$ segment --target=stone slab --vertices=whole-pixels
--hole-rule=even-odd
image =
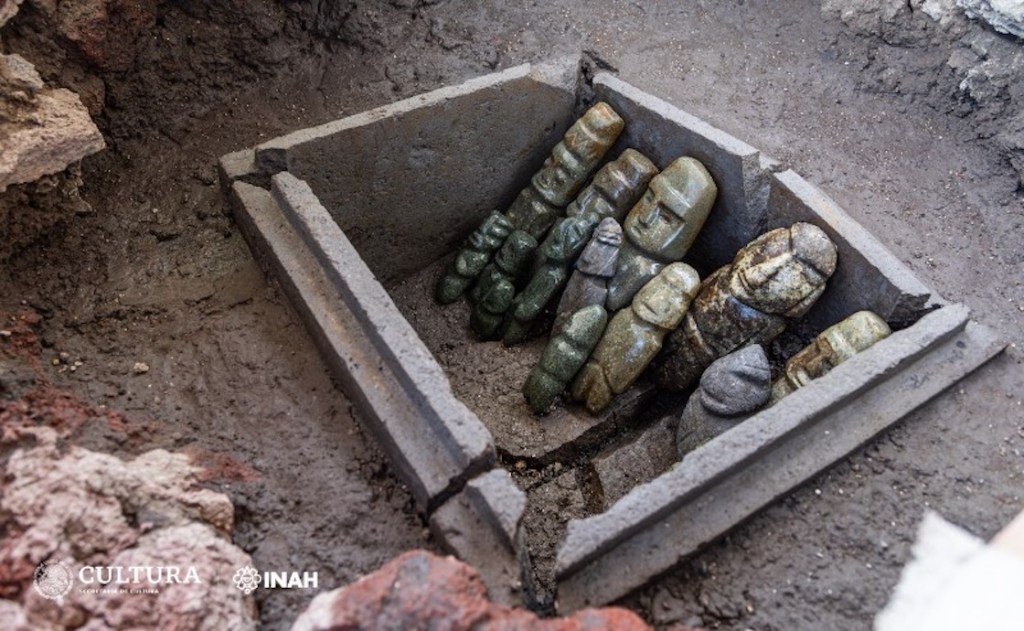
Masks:
[[[495,456],[487,434],[463,406],[452,398],[447,410],[435,404],[448,393],[446,382],[432,381],[440,390],[427,397],[410,386],[410,377],[380,348],[381,327],[390,320],[385,316],[376,327],[368,327],[364,313],[360,316],[344,298],[346,290],[307,246],[278,200],[286,200],[291,209],[316,202],[310,191],[287,187],[288,178],[282,178],[285,188],[278,188],[276,197],[263,189],[237,181],[231,186],[236,215],[250,246],[267,268],[272,269],[347,392],[367,420],[366,426],[389,456],[422,508],[428,511],[462,487],[468,477],[491,466]],[[373,278],[357,260],[345,260],[357,269],[345,271],[367,283]]]
[[[631,441],[604,451],[592,460],[601,488],[605,509],[609,508],[618,500],[638,485],[653,480],[673,466],[678,459],[675,440],[676,420],[674,414],[658,420]]]
[[[871,310],[893,325],[903,326],[914,322],[924,313],[947,303],[922,282],[882,244],[822,191],[791,170],[772,175],[766,230],[789,225],[798,221],[809,222],[823,229],[836,245],[838,253],[837,266],[825,292],[806,317],[806,321],[821,330],[860,310]]]
[[[637,487],[605,513],[569,523],[567,538],[558,555],[559,603],[565,611],[616,600],[666,571],[749,516],[846,455],[879,432],[935,396],[999,352],[1004,346],[989,329],[969,321],[967,307],[952,304],[926,316],[914,326],[896,333],[768,409],[756,415],[689,454],[678,466],[651,482]]]
[[[507,471],[496,469],[470,480],[465,490],[446,501],[431,516],[429,522],[431,531],[451,552],[477,569],[487,586],[491,599],[502,604],[513,606],[523,606],[522,573],[519,557],[522,545],[519,526],[526,506],[526,496],[512,480]]]
[[[227,154],[221,157],[218,163],[221,187],[230,191],[231,184],[237,181],[241,181],[257,185],[256,179],[260,174],[255,158],[255,149],[249,148]]]
[[[269,175],[285,169],[308,183],[371,268],[388,285],[453,252],[489,211],[506,209],[575,119],[579,58],[571,58],[544,65],[523,65],[428,93],[265,142],[256,148],[258,166]]]

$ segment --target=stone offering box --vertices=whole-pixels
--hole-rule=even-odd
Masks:
[[[537,603],[537,589],[553,594],[561,612],[612,602],[666,571],[782,495],[811,478],[991,358],[1004,347],[988,329],[971,321],[966,306],[945,302],[819,189],[743,142],[607,73],[586,77],[577,58],[544,65],[523,65],[271,140],[220,159],[222,181],[253,253],[280,282],[365,422],[424,511],[436,536],[458,555],[478,566],[497,600]],[[809,337],[856,311],[869,308],[891,323],[893,335],[693,452],[677,465],[668,460],[633,487],[613,492],[614,479],[603,480],[605,497],[569,523],[543,587],[532,578],[523,518],[528,497],[501,463],[517,469],[586,469],[576,480],[601,475],[602,462],[620,470],[638,444],[656,443],[650,452],[675,454],[671,427],[650,420],[650,408],[672,400],[643,381],[597,419],[574,405],[561,405],[550,417],[533,417],[518,392],[545,340],[512,349],[472,342],[464,303],[442,307],[428,300],[437,277],[460,243],[491,209],[506,209],[577,116],[597,99],[608,102],[627,123],[609,159],[634,146],[662,168],[678,156],[690,155],[704,162],[720,189],[710,217],[688,259],[703,275],[732,260],[737,250],[764,231],[804,220],[825,229],[838,248],[838,265],[826,291],[801,325]],[[438,360],[454,345],[472,349],[477,374],[511,365],[513,377],[493,392],[474,392],[460,361]],[[677,395],[670,412],[680,413],[686,399]]]

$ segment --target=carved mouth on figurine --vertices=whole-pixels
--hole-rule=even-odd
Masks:
[[[556,600],[562,611],[614,601],[666,571],[758,510],[832,464],[982,364],[1003,347],[987,329],[969,320],[968,308],[941,299],[820,190],[750,146],[606,73],[581,72],[579,58],[545,65],[521,66],[275,139],[221,158],[221,178],[253,253],[279,280],[351,400],[413,494],[439,540],[480,569],[494,597],[542,608]],[[686,394],[662,394],[645,377],[595,417],[580,406],[556,402],[549,416],[535,416],[520,389],[545,347],[546,337],[508,348],[499,341],[479,342],[468,326],[472,309],[462,299],[440,307],[434,300],[435,284],[459,246],[491,211],[508,209],[579,114],[599,100],[608,103],[626,123],[608,158],[634,147],[662,170],[684,155],[703,163],[719,191],[705,226],[684,260],[705,275],[730,263],[741,248],[769,230],[805,223],[821,229],[835,246],[837,264],[824,294],[773,351],[778,364],[824,331],[819,350],[843,336],[828,328],[857,312],[872,311],[895,332],[812,381],[795,368],[787,395],[676,461],[675,421],[687,403]],[[544,214],[543,199],[522,202],[544,215],[529,227],[538,245],[553,218]],[[498,216],[487,230],[505,237],[515,225]],[[753,295],[757,283],[739,273],[735,289]],[[831,366],[827,352],[810,349],[808,362]],[[574,165],[559,178],[578,177]]]

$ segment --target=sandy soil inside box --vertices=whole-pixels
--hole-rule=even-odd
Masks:
[[[252,469],[257,476],[223,474],[210,483],[231,496],[238,510],[237,540],[261,566],[319,570],[321,588],[348,582],[406,548],[427,544],[411,500],[361,426],[279,289],[259,272],[231,219],[215,180],[216,157],[266,138],[521,62],[588,48],[629,81],[710,121],[792,167],[830,194],[944,297],[971,305],[977,318],[1019,345],[1024,302],[1024,256],[1019,245],[1024,204],[1019,178],[1024,83],[1013,61],[1022,44],[957,16],[942,25],[911,4],[864,0],[822,13],[819,2],[597,2],[585,9],[565,0],[512,6],[497,2],[323,2],[318,0],[171,2],[93,0],[84,7],[114,5],[108,31],[53,22],[30,0],[2,30],[3,48],[34,61],[47,81],[79,90],[106,135],[110,150],[84,161],[82,194],[93,210],[30,226],[0,271],[0,302],[39,313],[40,376],[5,358],[3,405],[10,405],[39,379],[156,427],[129,438],[114,431],[84,432],[79,439],[90,447],[116,452],[192,447]],[[1024,424],[1022,355],[1015,345],[1001,357],[844,461],[624,603],[661,626],[681,621],[726,629],[864,629],[892,591],[924,510],[933,509],[979,536],[989,537],[1022,507]],[[314,594],[300,590],[259,591],[261,621],[267,629],[286,629]],[[880,6],[897,7],[880,21]]]

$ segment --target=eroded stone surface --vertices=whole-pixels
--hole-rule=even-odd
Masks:
[[[6,541],[0,551],[4,597],[20,597],[20,605],[6,605],[2,619],[16,621],[22,616],[30,628],[205,628],[244,629],[255,628],[255,609],[252,598],[235,588],[230,579],[237,568],[252,564],[250,557],[230,542],[234,513],[227,496],[195,486],[197,471],[184,455],[155,449],[129,461],[75,447],[58,450],[52,430],[38,429],[41,446],[14,452],[6,467],[1,504]],[[161,585],[159,595],[94,594],[72,589],[59,607],[29,587],[35,567],[47,560],[66,560],[74,573],[81,564],[108,566],[179,566],[183,574],[193,565],[202,584]]]
[[[292,631],[322,631],[344,629],[445,629],[449,631],[596,631],[610,629],[625,631],[649,631],[650,627],[630,611],[620,608],[587,609],[565,618],[541,619],[534,613],[493,603],[488,600],[484,585],[474,568],[451,557],[441,557],[422,550],[413,550],[393,559],[378,570],[349,585],[317,596],[292,627]]]
[[[999,32],[1009,34],[1024,39],[1024,4],[1017,0],[957,0],[957,5],[962,8],[969,17],[982,19]]]
[[[797,223],[789,227],[769,231],[740,250],[732,264],[721,268],[705,279],[681,326],[669,336],[657,375],[659,387],[669,390],[682,390],[690,386],[714,360],[746,344],[767,343],[779,335],[791,321],[802,317],[820,296],[836,265],[836,248],[823,230],[811,224]]]

